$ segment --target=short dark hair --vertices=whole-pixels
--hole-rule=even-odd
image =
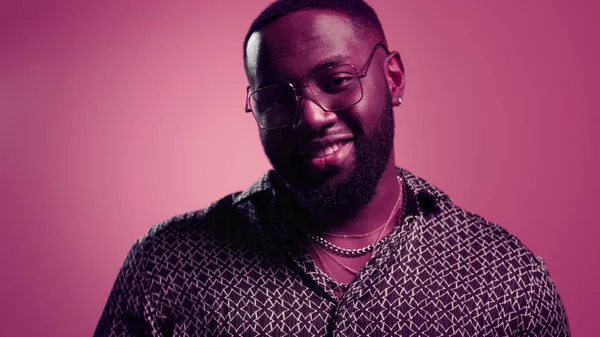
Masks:
[[[380,35],[384,41],[385,37],[382,26],[374,10],[363,0],[276,0],[261,12],[251,25],[245,37],[243,46],[244,66],[246,68],[247,55],[246,50],[249,38],[255,32],[261,29],[277,19],[294,12],[308,8],[318,8],[329,9],[341,12],[348,16],[356,27],[372,31]]]

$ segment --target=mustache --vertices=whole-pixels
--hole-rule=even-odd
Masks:
[[[352,135],[352,139],[358,138],[356,132],[348,128],[344,128],[328,129],[330,128],[319,131],[321,132],[316,132],[306,133],[298,136],[298,140],[296,143],[297,145],[301,145],[309,142],[316,139],[321,139],[334,136],[341,135]]]

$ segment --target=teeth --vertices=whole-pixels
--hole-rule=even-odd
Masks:
[[[337,143],[330,144],[323,148],[315,151],[312,153],[313,157],[321,158],[332,154],[337,151],[341,148],[342,144],[341,142]]]

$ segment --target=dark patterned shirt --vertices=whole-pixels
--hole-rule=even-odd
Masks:
[[[427,182],[400,168],[397,173],[405,180],[407,191],[406,216],[401,220],[364,267],[341,299],[335,297],[333,280],[320,270],[302,248],[304,237],[277,194],[279,182],[272,170],[246,191],[229,195],[203,210],[182,215],[155,226],[132,247],[121,269],[95,332],[96,336],[448,336],[570,336],[568,324],[562,303],[543,261],[502,228],[454,205],[448,196]]]

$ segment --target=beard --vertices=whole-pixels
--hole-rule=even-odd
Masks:
[[[394,140],[394,120],[391,94],[386,90],[384,106],[381,108],[379,121],[370,134],[364,134],[354,138],[355,156],[355,166],[343,181],[334,182],[328,179],[319,182],[294,184],[293,186],[275,170],[295,197],[299,206],[310,216],[320,219],[342,219],[364,208],[372,199],[376,192],[378,184],[388,164]]]

